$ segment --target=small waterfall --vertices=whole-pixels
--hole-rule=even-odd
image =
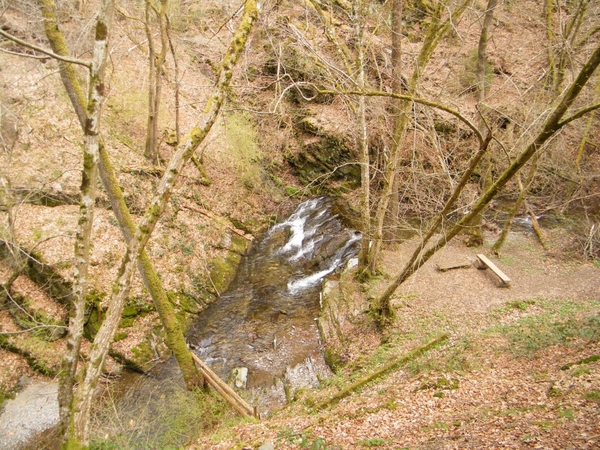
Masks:
[[[263,415],[283,407],[295,390],[313,386],[332,374],[324,359],[324,351],[315,319],[319,316],[321,283],[326,276],[343,267],[359,250],[360,234],[346,227],[343,218],[337,214],[338,206],[334,200],[322,197],[301,203],[288,219],[274,226],[255,242],[240,264],[233,282],[221,297],[201,312],[190,328],[187,339],[191,349],[223,379],[242,391],[241,395]],[[107,435],[115,432],[114,416],[128,427],[117,429],[136,448],[154,448],[168,434],[170,443],[174,443],[168,418],[182,407],[187,410],[185,398],[195,401],[185,388],[176,360],[172,358],[141,377],[133,375],[132,386],[114,407],[117,412],[108,414],[102,425]],[[185,433],[176,438],[182,445],[186,439]],[[189,423],[191,430],[197,424]]]
[[[319,314],[319,293],[322,280],[345,265],[359,250],[361,236],[359,232],[346,228],[341,217],[335,213],[335,201],[324,196],[301,203],[288,219],[274,226],[260,239],[255,242],[248,255],[242,259],[236,277],[227,291],[201,314],[188,333],[188,341],[196,353],[226,381],[241,368],[248,371],[247,387],[253,390],[263,410],[272,410],[285,404],[284,384],[314,385],[319,377],[327,376],[329,370],[325,363],[315,319]],[[308,378],[303,380],[298,379],[298,373],[306,373]]]

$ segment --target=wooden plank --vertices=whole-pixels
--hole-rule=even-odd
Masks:
[[[479,261],[478,268],[482,269],[489,268],[502,282],[502,286],[509,286],[511,281],[509,277],[503,272],[489,259],[485,255],[481,254],[476,254]]]
[[[467,260],[462,260],[464,261],[458,261],[446,263],[440,263],[436,264],[436,267],[438,271],[445,272],[449,270],[451,270],[461,268],[466,268],[471,267],[472,263]]]
[[[211,386],[243,416],[245,417],[252,416],[258,417],[256,408],[251,406],[242,398],[203,362],[198,356],[191,352],[192,357],[197,364],[202,374]]]

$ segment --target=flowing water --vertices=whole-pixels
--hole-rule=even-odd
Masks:
[[[193,351],[226,381],[230,381],[243,391],[243,395],[263,416],[283,406],[291,392],[299,388],[317,385],[319,379],[331,374],[325,362],[316,321],[320,311],[320,288],[324,278],[340,269],[358,252],[361,235],[347,227],[338,205],[331,199],[323,197],[303,202],[287,220],[274,226],[252,246],[247,256],[242,259],[235,278],[226,293],[200,313],[187,335],[188,342]],[[112,401],[109,395],[105,400],[110,407],[101,408],[92,419],[94,429],[98,436],[109,436],[125,448],[162,448],[179,445],[198,432],[195,422],[187,419],[191,410],[199,408],[196,401],[185,389],[176,362],[172,359],[154,368],[151,373],[119,384],[128,386],[126,394]],[[58,443],[55,431],[50,430],[47,434],[31,441],[26,448],[54,448]]]
[[[341,267],[358,252],[361,234],[346,228],[333,200],[321,197],[303,202],[287,220],[272,227],[251,249],[248,255],[242,259],[236,277],[226,292],[203,312],[188,333],[188,342],[195,353],[226,381],[237,374],[235,381],[238,387],[248,388],[263,413],[281,406],[285,403],[285,390],[312,385],[329,372],[323,357],[316,321],[320,309],[319,296],[321,283],[324,278]]]

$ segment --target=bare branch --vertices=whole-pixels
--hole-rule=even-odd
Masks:
[[[559,123],[558,126],[562,128],[565,125],[577,119],[590,112],[595,110],[600,109],[600,103],[583,108]]]
[[[316,85],[315,88],[319,94],[342,95],[372,96],[379,97],[387,97],[405,100],[435,108],[446,112],[454,116],[467,125],[475,134],[480,144],[484,142],[484,137],[476,126],[468,119],[459,112],[443,104],[425,99],[396,93],[381,91],[369,91],[347,90],[320,90]]]
[[[60,61],[79,65],[83,66],[90,70],[92,66],[92,61],[86,61],[57,54],[51,51],[27,42],[9,34],[4,31],[0,28],[0,35],[18,44],[31,49],[37,51],[46,55]],[[22,55],[25,56],[30,56],[28,55]]]

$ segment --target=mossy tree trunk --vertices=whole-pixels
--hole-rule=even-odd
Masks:
[[[579,109],[576,113],[563,120],[562,119],[600,64],[600,46],[598,46],[583,67],[575,80],[566,91],[557,105],[547,118],[538,134],[493,184],[479,199],[468,214],[447,229],[436,243],[426,249],[427,241],[440,227],[444,220],[443,216],[439,215],[428,233],[402,270],[394,279],[376,302],[381,322],[392,316],[391,299],[397,288],[431,258],[438,250],[442,248],[463,229],[470,223],[475,216],[481,212],[498,193],[534,155],[542,149],[547,141],[565,125],[585,114],[600,108],[598,104]],[[454,194],[445,206],[444,212],[452,199],[456,200]]]
[[[112,0],[106,0],[101,3],[96,18],[94,44],[92,54],[92,60],[88,67],[89,71],[87,100],[78,102],[77,114],[81,121],[84,134],[84,148],[80,207],[75,239],[75,266],[73,288],[73,301],[70,311],[69,330],[66,350],[63,356],[59,378],[59,410],[61,423],[65,431],[69,421],[72,417],[70,408],[73,400],[73,388],[75,381],[85,318],[85,306],[90,248],[90,240],[96,191],[99,153],[99,136],[101,111],[105,96],[104,72],[108,51],[108,37],[113,5]],[[58,54],[68,54],[54,14],[54,5],[51,0],[41,0],[45,29],[50,40],[54,42],[53,50]],[[68,82],[69,78],[77,80],[77,75],[72,65],[60,61],[60,71],[63,82]],[[83,97],[83,91],[79,88],[68,93],[72,101]],[[76,447],[80,445],[80,437],[74,434],[68,438]]]
[[[141,255],[138,268],[145,286],[153,300],[166,334],[166,343],[174,354],[181,370],[186,386],[190,389],[204,384],[202,377],[198,371],[186,344],[182,329],[156,271],[147,254],[144,250]],[[113,211],[126,241],[130,241],[135,232],[135,223],[127,207],[107,150],[100,139],[99,146],[99,172]],[[61,78],[82,126],[85,124],[85,110],[86,100],[78,80],[75,68],[72,64],[67,64],[60,62]],[[68,50],[54,13],[54,5],[52,0],[40,0],[47,36],[55,53],[67,56]],[[68,403],[60,402],[68,408]]]
[[[589,32],[580,39],[580,33],[587,14],[588,8],[593,0],[582,0],[568,1],[563,5],[558,2],[556,10],[559,19],[554,21],[554,0],[545,0],[544,5],[544,12],[546,21],[548,58],[549,67],[548,74],[548,85],[555,94],[560,93],[568,67],[572,64],[573,55],[577,55],[582,46],[589,38]]]
[[[117,278],[114,283],[105,318],[93,342],[88,361],[83,368],[82,378],[74,394],[70,436],[76,436],[76,442],[80,442],[87,446],[89,441],[89,427],[91,404],[105,358],[118,326],[126,299],[130,289],[133,275],[141,254],[165,208],[182,168],[205,138],[215,122],[226,95],[236,62],[244,48],[258,12],[256,1],[246,0],[242,20],[223,59],[217,83],[210,97],[204,114],[177,148],[167,167],[154,196],[129,244],[120,266]]]
[[[67,446],[76,448],[85,444],[84,429],[72,425],[75,417],[74,410],[77,406],[73,392],[85,320],[85,313],[91,232],[96,191],[99,153],[99,137],[101,112],[105,97],[104,73],[108,52],[108,41],[113,5],[112,0],[104,0],[99,8],[96,20],[94,44],[92,55],[92,63],[89,75],[87,104],[85,109],[83,165],[81,191],[81,201],[75,243],[75,268],[73,288],[73,301],[70,312],[67,348],[62,360],[59,381],[61,412],[61,422],[64,426],[69,423],[68,434],[65,438]]]
[[[412,106],[412,101],[399,101],[397,106],[394,127],[390,145],[390,150],[382,171],[382,189],[378,196],[377,205],[373,229],[373,241],[369,250],[367,271],[374,275],[377,271],[377,266],[382,248],[384,223],[393,194],[394,189],[397,188],[396,181],[400,156],[400,151],[410,119],[409,113]],[[450,6],[448,1],[440,1],[432,11],[426,36],[416,61],[415,67],[406,87],[409,96],[416,96],[421,79],[432,55],[441,40],[453,27],[453,23],[459,19],[470,4],[472,0],[463,0],[451,13],[447,19],[443,20],[443,16]],[[395,34],[398,39],[400,34]]]

